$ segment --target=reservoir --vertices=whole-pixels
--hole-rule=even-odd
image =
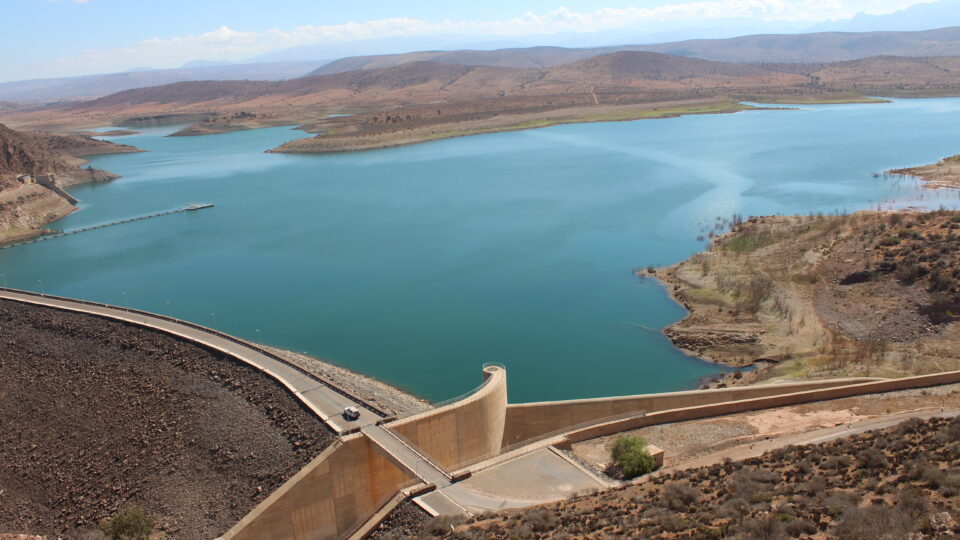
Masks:
[[[91,164],[123,176],[114,182],[71,188],[82,209],[51,226],[67,230],[168,210],[192,202],[215,203],[215,207],[129,223],[0,251],[0,275],[12,287],[129,306],[189,320],[255,341],[310,354],[397,385],[431,400],[448,399],[479,384],[481,364],[496,361],[508,367],[511,402],[564,399],[689,389],[720,368],[680,353],[659,331],[685,315],[658,283],[633,276],[632,269],[675,263],[706,247],[702,237],[728,216],[854,211],[869,208],[958,206],[958,191],[922,189],[916,180],[876,176],[887,169],[928,163],[959,152],[960,99],[929,99],[858,105],[803,106],[796,109],[615,123],[582,124],[452,139],[399,148],[334,155],[282,155],[263,152],[305,134],[285,127],[199,137],[164,137],[178,128],[152,129],[116,140],[149,152],[96,157]]]

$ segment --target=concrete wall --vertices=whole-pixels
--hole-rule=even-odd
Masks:
[[[463,400],[407,418],[390,423],[385,426],[405,439],[443,468],[452,471],[499,453],[504,432],[507,397],[506,374],[502,368],[490,366],[484,369],[485,382],[480,389]]]
[[[647,426],[727,415],[736,413],[871,394],[960,383],[960,370],[931,375],[894,379],[888,379],[784,394],[667,410],[645,415],[602,423],[570,431],[564,435],[565,440],[562,446],[566,447],[574,443]]]
[[[414,480],[389,460],[364,435],[356,434],[344,438],[327,449],[284,484],[229,530],[222,538],[228,540],[333,539],[342,536],[372,514],[402,487]]]
[[[507,405],[503,446],[513,445],[535,437],[618,415],[643,412],[649,413],[658,411],[797,392],[816,389],[841,386],[877,380],[869,378],[837,379],[784,384],[755,386],[617,397],[519,404]]]

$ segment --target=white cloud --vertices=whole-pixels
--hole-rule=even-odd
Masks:
[[[669,4],[653,7],[601,8],[591,12],[581,12],[562,7],[543,13],[528,12],[510,19],[489,21],[449,20],[434,22],[408,18],[395,18],[321,26],[306,25],[291,29],[273,29],[261,32],[237,31],[224,26],[205,34],[149,39],[126,48],[84,51],[76,56],[61,59],[40,68],[45,72],[97,72],[121,70],[139,66],[173,67],[194,59],[237,61],[267,52],[302,45],[344,42],[396,36],[455,35],[514,36],[551,34],[561,32],[593,32],[637,25],[654,26],[658,23],[734,18],[750,18],[769,21],[809,22],[850,18],[858,12],[885,14],[930,0],[704,0]]]

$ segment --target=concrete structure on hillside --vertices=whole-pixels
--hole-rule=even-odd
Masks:
[[[343,444],[330,448],[272,494],[225,534],[221,539],[238,540],[305,538],[336,538],[349,534],[400,490],[420,483],[433,488],[444,487],[454,481],[454,476],[446,471],[465,466],[497,454],[502,441],[507,401],[505,369],[489,365],[483,370],[484,382],[475,392],[460,401],[401,420],[362,428],[361,433],[343,438]]]
[[[36,183],[54,192],[65,199],[71,204],[76,205],[79,201],[60,187],[56,182],[56,176],[52,173],[48,174],[38,175],[33,178]]]

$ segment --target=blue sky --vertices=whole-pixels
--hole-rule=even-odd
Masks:
[[[554,0],[461,2],[414,0],[390,1],[256,0],[4,0],[0,46],[17,54],[6,56],[0,66],[0,81],[121,71],[141,67],[175,67],[192,60],[242,61],[270,52],[298,46],[345,43],[387,37],[451,35],[480,39],[510,39],[528,36],[607,31],[627,27],[653,28],[667,24],[708,25],[732,18],[770,22],[811,22],[848,18],[859,12],[882,14],[932,0]]]

